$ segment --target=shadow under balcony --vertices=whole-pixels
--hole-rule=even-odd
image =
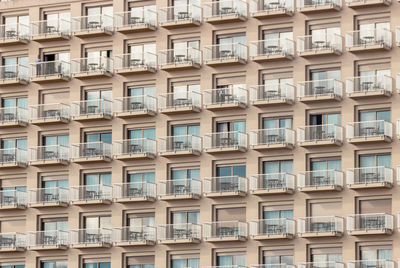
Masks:
[[[247,223],[239,221],[220,221],[216,222],[209,222],[203,224],[203,237],[204,241],[209,242],[232,242],[234,241],[243,242],[247,240]]]
[[[72,34],[77,37],[84,38],[90,37],[109,36],[113,34],[114,27],[113,25],[114,19],[112,16],[105,14],[97,14],[93,15],[77,17],[72,18]]]
[[[112,58],[104,57],[100,57],[94,58],[85,58],[75,59],[71,60],[71,76],[74,78],[85,80],[83,79],[102,78],[108,78],[113,76],[113,70],[114,64]]]
[[[13,232],[15,233],[0,233],[0,253],[13,252],[21,252],[25,251],[27,245],[26,240],[26,234]]]
[[[6,149],[0,149],[0,169],[20,168],[24,168],[27,167],[28,162],[27,157],[27,150],[23,149],[15,148],[8,148]]]
[[[243,177],[235,176],[223,176],[219,177],[205,178],[203,181],[203,192],[204,196],[209,198],[232,197],[243,197],[247,195],[247,179]]]
[[[69,165],[69,147],[61,145],[46,145],[44,146],[40,146],[33,148],[29,148],[29,153],[30,157],[29,161],[29,165],[36,166],[42,166],[65,165]]]
[[[293,149],[295,142],[295,134],[294,130],[289,129],[285,128],[272,128],[270,129],[262,129],[249,132],[250,148],[254,150],[260,150],[260,151],[264,150],[275,149]]]
[[[67,250],[69,243],[69,236],[68,231],[54,230],[46,230],[48,231],[27,232],[27,240],[28,244],[27,249],[36,251],[47,250]]]
[[[204,105],[205,109],[213,111],[227,110],[232,109],[243,109],[247,108],[248,98],[248,91],[244,88],[235,85],[224,88],[219,88],[215,89],[207,90],[203,92],[204,100]]]
[[[300,0],[297,5],[297,11],[303,13],[307,14],[308,13],[314,13],[324,11],[324,12],[331,11],[340,11],[342,7],[342,5],[341,1],[337,0]]]
[[[366,29],[368,30],[359,31],[361,30],[348,32],[346,34],[346,50],[354,53],[363,52],[386,51],[392,49],[392,32],[388,29]]]
[[[0,108],[0,128],[20,127],[24,127],[27,126],[28,122],[28,109],[20,107],[2,107],[4,108]]]
[[[285,1],[281,0],[276,1],[256,0],[250,0],[250,16],[254,18],[261,19],[294,16],[294,1],[292,0]]]
[[[122,33],[135,33],[153,31],[157,30],[157,11],[146,7],[135,7],[135,14],[131,11],[116,13],[114,16],[115,30]]]
[[[239,43],[233,43],[231,44],[224,44],[210,45],[204,46],[204,61],[206,65],[211,66],[225,66],[238,65],[242,65],[247,63],[247,51],[248,49],[246,45]]]
[[[299,191],[304,192],[316,192],[337,191],[341,191],[343,188],[343,173],[339,171],[335,170],[319,170],[315,171],[308,171],[297,174],[298,183],[298,187]]]
[[[391,188],[393,185],[393,169],[382,166],[377,166],[375,167],[371,167],[351,168],[347,169],[346,176],[347,184],[348,188],[357,190],[358,189]]]
[[[71,145],[71,161],[75,163],[85,163],[106,162],[110,162],[112,159],[112,144],[103,142],[90,142],[86,143],[75,144]]]
[[[30,123],[36,125],[45,125],[50,124],[65,123],[63,124],[69,123],[70,119],[70,108],[68,105],[61,103],[52,103],[50,104],[41,104],[33,106],[29,106],[30,119],[29,120]]]
[[[129,246],[153,246],[156,242],[156,227],[148,226],[127,226],[129,227],[113,228],[113,242],[114,246],[126,247]]]
[[[27,205],[28,198],[27,193],[26,191],[18,190],[2,190],[4,191],[0,191],[0,211],[5,210],[17,210],[26,209]]]
[[[112,101],[105,99],[99,99],[95,100],[91,100],[77,101],[71,103],[71,118],[76,121],[81,121],[104,120],[108,120],[112,119]]]
[[[201,195],[201,181],[196,179],[186,178],[188,179],[177,179],[162,181],[157,182],[158,189],[157,193],[158,199],[166,201],[179,200],[191,200],[189,199],[195,200],[200,199]]]
[[[333,237],[342,236],[344,231],[343,227],[344,223],[343,218],[335,216],[314,216],[310,217],[298,218],[297,221],[298,233],[299,237],[305,238],[328,237]]]
[[[388,143],[392,142],[392,123],[382,120],[376,120],[374,121],[364,121],[358,122],[348,123],[346,127],[346,136],[349,143],[359,144],[362,143],[370,143],[379,142]]]
[[[355,9],[361,8],[376,7],[380,7],[390,6],[392,2],[391,0],[347,0],[345,1],[348,7]]]
[[[62,187],[53,187],[49,188],[41,188],[29,190],[28,195],[29,193],[29,201],[28,206],[32,208],[36,208],[57,207],[67,207],[69,204],[69,189]]]
[[[178,135],[176,136],[172,136],[162,137],[158,139],[158,147],[159,155],[165,157],[189,156],[200,156],[202,149],[202,138],[198,136],[192,135]]]
[[[182,70],[193,69],[199,69],[202,64],[202,54],[201,50],[195,48],[187,47],[189,48],[179,49],[179,48],[164,50],[159,51],[158,57],[159,63],[159,67],[161,70],[170,71]]]
[[[8,24],[4,24],[0,25],[0,46],[22,45],[27,44],[29,41],[29,37],[30,29],[29,25],[26,25],[22,23],[6,23]]]
[[[204,20],[209,23],[212,24],[229,23],[246,21],[247,19],[248,5],[246,1],[240,0],[220,0],[204,3],[203,12],[204,10]]]
[[[31,23],[31,40],[38,42],[56,41],[69,40],[71,36],[71,21],[59,18],[57,19],[52,19],[37,21]]]
[[[168,29],[172,29],[186,27],[193,27],[200,26],[202,21],[202,7],[192,4],[188,5],[178,5],[160,8],[158,13],[160,26]]]
[[[142,202],[154,202],[156,199],[156,184],[149,182],[127,182],[125,183],[117,183],[113,185],[113,197],[114,201],[119,203]]]
[[[139,139],[133,139],[118,141],[113,141],[113,147],[114,151],[113,154],[115,159],[122,160],[148,159],[153,160],[156,156],[156,141],[152,139],[146,138],[141,138]]]
[[[86,229],[70,230],[70,248],[80,249],[91,248],[110,248],[112,245],[112,230],[107,228],[102,228],[98,229]]]
[[[249,229],[250,237],[255,240],[264,240],[287,239],[293,239],[295,235],[295,222],[293,219],[281,218],[275,219],[266,219],[254,220],[249,222]]]
[[[297,37],[297,51],[299,56],[304,57],[308,57],[328,55],[342,55],[342,49],[343,39],[341,35],[335,34],[328,35],[326,34],[321,34],[319,35],[310,35]]]
[[[298,100],[305,103],[323,101],[341,101],[343,94],[343,82],[335,79],[327,79],[325,80],[315,80],[300,82],[297,83]]]
[[[347,216],[347,231],[349,235],[359,236],[364,235],[391,235],[393,232],[393,215],[388,214],[384,213],[371,213],[369,214],[359,214],[351,215]]]
[[[146,52],[144,53],[134,53],[118,55],[114,56],[114,69],[115,73],[123,75],[144,74],[148,74],[155,73],[157,68],[157,57],[154,53]]]
[[[284,38],[280,38],[278,39],[270,39],[255,41],[250,42],[249,48],[250,60],[257,62],[264,62],[280,60],[284,59],[291,60],[294,58],[294,41],[290,39]]]
[[[199,224],[187,223],[183,223],[179,224],[172,224],[158,225],[157,232],[157,239],[159,244],[169,245],[174,244],[196,244],[200,243],[201,239],[201,227]]]
[[[294,85],[286,83],[284,84],[267,84],[254,86],[250,87],[250,94],[249,98],[250,100],[250,104],[259,107],[274,105],[286,104],[290,105],[294,104],[294,99],[295,89]]]
[[[364,76],[354,77],[346,79],[346,92],[349,97],[355,99],[359,98],[378,97],[382,96],[385,97],[389,97],[392,95],[393,87],[393,81],[392,77],[385,75],[381,75],[379,76]]]
[[[0,66],[0,87],[5,86],[11,86],[26,85],[28,84],[30,79],[29,76],[29,67],[21,64],[17,64],[19,65],[6,65]]]
[[[113,191],[112,186],[108,185],[98,184],[100,185],[94,185],[72,186],[70,188],[70,200],[73,205],[92,205],[103,204],[108,205],[112,203],[112,193]]]
[[[284,194],[293,194],[295,189],[295,177],[293,174],[285,173],[271,173],[269,174],[259,174],[250,176],[249,187],[250,193],[254,195],[258,195],[263,196],[261,195]]]
[[[122,118],[131,118],[147,116],[155,116],[157,113],[157,101],[156,97],[148,95],[143,95],[139,96],[132,96],[114,99],[114,116]]]
[[[243,152],[247,152],[247,138],[248,140],[247,134],[242,132],[236,131],[230,132],[221,132],[205,134],[203,139],[204,143],[203,147],[205,152],[212,154],[219,153],[226,153]]]
[[[298,127],[297,132],[297,139],[299,146],[305,147],[324,146],[328,146],[332,145],[337,146],[341,146],[343,141],[343,127],[333,124],[329,124],[327,125],[313,125]]]

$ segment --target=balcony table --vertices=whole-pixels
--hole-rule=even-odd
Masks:
[[[96,21],[89,21],[88,24],[88,28],[91,29],[99,29],[100,27],[100,22]]]
[[[318,40],[316,41],[314,41],[313,44],[314,44],[316,49],[321,49],[325,48],[326,41]]]
[[[314,89],[315,95],[321,95],[326,94],[325,88],[326,90],[325,86],[315,86]]]
[[[366,126],[361,129],[362,131],[362,135],[367,137],[374,136],[376,134],[377,130],[378,129],[374,126]]]
[[[9,38],[13,38],[17,37],[17,31],[15,30],[7,30],[6,32],[6,36],[4,37]]]
[[[177,106],[186,106],[190,104],[192,102],[187,98],[178,98],[174,99],[174,105]]]
[[[311,177],[311,183],[312,185],[310,186],[324,186],[329,185],[329,178],[327,176],[321,175],[315,175]]]
[[[279,7],[280,3],[278,2],[270,2],[266,4],[265,7],[266,10],[277,10]]]
[[[56,27],[54,26],[46,26],[45,30],[47,31],[44,33],[55,33],[56,31]]]
[[[53,118],[59,116],[60,112],[59,110],[55,109],[50,109],[52,110],[47,110],[43,111],[43,116],[46,118]]]
[[[223,15],[227,15],[233,13],[233,8],[231,7],[222,7],[220,10],[220,14]]]
[[[143,23],[143,18],[141,17],[133,16],[135,17],[130,17],[129,22],[131,25],[137,25],[135,24]]]
[[[144,108],[144,106],[143,102],[131,102],[130,105],[132,110],[139,110]]]
[[[99,199],[100,195],[101,194],[96,191],[88,190],[86,190],[85,193],[85,199],[94,200],[95,200]]]
[[[143,194],[143,189],[139,188],[128,188],[128,197],[133,197],[142,196]]]
[[[102,238],[102,234],[96,233],[86,233],[86,241],[84,242],[89,243],[97,243],[101,242]]]
[[[238,191],[238,184],[230,182],[220,182],[220,188],[221,192],[229,192]]]
[[[2,157],[2,161],[7,163],[8,162],[14,162],[15,160],[16,155],[14,154],[5,154],[3,153]]]
[[[217,232],[218,236],[222,237],[235,236],[237,235],[237,231],[238,231],[236,227],[218,227]]]
[[[44,201],[46,202],[50,202],[55,201],[57,200],[56,195],[55,195],[52,193],[44,193],[43,196]]]
[[[54,235],[45,235],[43,238],[43,244],[46,245],[56,245],[57,243],[57,237]]]
[[[182,20],[189,19],[189,12],[185,11],[181,11],[183,12],[178,12],[178,17],[177,15],[178,20]]]
[[[128,239],[131,241],[141,241],[145,239],[145,234],[141,231],[129,231],[128,235],[129,233]]]
[[[3,120],[6,121],[11,121],[15,120],[15,113],[4,113],[3,116]]]
[[[48,160],[57,159],[57,152],[53,151],[45,151],[44,154],[44,160]]]
[[[15,203],[15,198],[14,196],[10,196],[4,195],[2,198],[2,200],[3,204],[8,205]]]
[[[361,90],[364,91],[369,91],[374,87],[372,87],[374,83],[375,82],[369,81],[365,81],[361,83]]]
[[[266,189],[274,189],[283,188],[283,186],[282,182],[278,179],[265,179],[263,185],[264,183],[263,187]]]
[[[174,190],[174,194],[184,194],[188,192],[187,190],[187,186],[185,185],[175,185],[173,186]]]
[[[89,147],[85,148],[84,149],[84,156],[86,157],[97,156],[98,154],[97,148]]]
[[[1,237],[0,242],[1,247],[8,248],[15,247],[15,242],[16,242],[14,238],[6,237]]]
[[[279,234],[283,233],[283,229],[284,229],[282,225],[278,224],[270,224],[266,223],[265,225],[264,223],[263,229],[265,234]]]
[[[174,150],[182,150],[183,148],[183,146],[181,146],[185,143],[183,141],[177,140],[175,141],[173,141],[173,146]]]
[[[129,147],[129,153],[138,153],[142,152],[142,147],[138,144],[130,144]]]
[[[129,67],[136,67],[144,65],[143,62],[143,60],[141,59],[130,59],[129,64],[130,64]]]
[[[182,239],[191,238],[192,234],[191,235],[191,230],[187,229],[174,228],[173,231],[174,240],[175,239]]]
[[[4,71],[4,78],[7,79],[12,79],[17,77],[17,72],[13,71]]]
[[[187,60],[187,56],[182,54],[176,54],[178,55],[174,55],[174,62],[186,62]]]
[[[100,68],[99,63],[88,63],[89,71],[93,71],[101,69]]]
[[[233,57],[233,53],[232,50],[221,50],[220,53],[220,58],[229,58]]]

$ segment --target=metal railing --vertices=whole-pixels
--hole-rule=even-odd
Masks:
[[[346,48],[360,47],[377,46],[377,45],[381,46],[385,46],[391,48],[392,46],[392,32],[388,29],[378,29],[372,28],[370,29],[360,30],[348,32],[346,34]]]
[[[48,104],[41,104],[33,106],[29,106],[29,111],[30,117],[29,115],[30,120],[39,120],[52,119],[69,120],[70,116],[70,106],[62,103],[52,103]]]
[[[295,86],[287,83],[283,84],[278,83],[276,84],[271,84],[259,85],[250,87],[249,97],[250,101],[265,101],[282,100],[290,102],[294,102]]]
[[[245,88],[234,86],[230,86],[225,88],[220,88],[207,90],[203,92],[204,102],[205,105],[232,104],[238,104],[247,105],[248,100],[248,92]]]
[[[174,92],[159,94],[158,97],[158,106],[160,110],[166,109],[177,108],[192,107],[196,108],[201,109],[202,105],[202,93],[194,91],[186,91],[182,92],[178,91],[179,92]]]
[[[295,186],[295,177],[293,174],[285,173],[271,173],[269,174],[261,174],[251,175],[249,181],[249,187],[250,191],[265,190],[283,189],[294,190]]]
[[[21,64],[16,64],[18,65],[8,65],[0,66],[0,81],[4,81],[4,82],[12,80],[18,80],[25,81],[25,82],[29,81],[29,67]]]
[[[247,9],[248,9],[246,1],[238,0],[218,0],[220,1],[216,1],[204,3],[203,9],[204,13],[204,18],[215,18],[234,15],[237,16],[243,17],[247,17]]]
[[[358,184],[363,184],[382,183],[393,184],[393,169],[382,166],[376,166],[374,167],[347,168],[346,176],[347,184],[351,185]]]
[[[251,41],[249,44],[249,53],[250,57],[264,56],[281,55],[290,56],[294,56],[294,41],[290,39],[286,38],[279,38],[275,39],[271,39],[255,41]]]
[[[4,108],[0,108],[0,125],[14,122],[16,123],[20,122],[25,123],[28,121],[28,109],[19,107],[2,107]]]
[[[114,70],[118,71],[119,70],[130,69],[132,70],[140,68],[148,68],[154,70],[156,70],[157,62],[157,55],[149,52],[144,52],[146,53],[135,53],[123,54],[114,56]]]
[[[239,131],[232,131],[230,132],[220,132],[205,134],[203,138],[204,144],[204,149],[213,149],[234,148],[239,148],[246,149],[247,147],[247,134]]]
[[[373,121],[365,121],[348,123],[346,126],[346,136],[348,139],[352,138],[356,138],[379,137],[387,137],[392,138],[392,123],[382,120],[375,120]]]
[[[57,246],[68,246],[69,244],[69,235],[68,231],[58,230],[45,230],[47,231],[43,231],[29,232],[27,234],[27,239],[28,247],[36,247]]]
[[[197,179],[188,178],[186,179],[174,179],[170,180],[160,181],[157,184],[158,188],[157,192],[159,196],[168,196],[191,195],[196,195],[200,196],[201,194],[201,181]]]
[[[32,189],[28,191],[29,195],[29,204],[61,203],[68,203],[69,201],[69,190],[68,188],[60,187],[51,187],[47,188],[42,188]]]
[[[395,29],[395,42],[398,44],[400,44],[400,26],[397,26]]]
[[[14,233],[0,233],[0,249],[10,249],[21,248],[25,248],[27,243],[26,242],[26,234],[13,232]]]
[[[132,96],[115,99],[114,98],[113,104],[114,102],[114,113],[134,112],[147,111],[151,112],[156,113],[157,109],[157,101],[156,97],[148,95],[142,95],[138,96]]]
[[[290,13],[294,12],[294,1],[292,0],[281,0],[274,2],[276,1],[260,0],[251,0],[249,4],[250,15],[254,16],[253,15],[258,12],[279,12],[277,11],[286,12],[290,12]]]
[[[113,73],[113,60],[112,58],[100,56],[100,57],[85,58],[75,59],[71,60],[71,72],[73,75],[76,74],[87,74],[101,72]]]
[[[202,138],[198,136],[192,135],[179,135],[175,136],[172,136],[162,137],[158,139],[158,149],[160,153],[176,152],[183,151],[190,151],[201,152],[202,148]]]
[[[298,142],[306,142],[325,141],[327,140],[343,142],[343,128],[340,126],[333,124],[327,124],[325,125],[314,125],[298,127],[297,132],[297,138]]]
[[[57,35],[62,35],[69,36],[71,33],[71,21],[67,21],[67,20],[59,18],[59,19],[44,20],[33,22],[31,24],[31,36],[34,37],[38,36]]]
[[[225,60],[240,60],[247,61],[247,54],[248,48],[246,45],[239,43],[232,43],[230,44],[222,44],[210,45],[204,46],[203,53],[204,51],[204,59],[206,63],[210,62],[211,61],[219,61],[223,62]]]
[[[117,13],[114,16],[114,24],[117,29],[120,28],[124,27],[141,26],[147,26],[156,27],[157,25],[157,12],[154,10],[150,9],[146,7],[140,7],[139,11],[139,7],[135,7],[135,11],[129,11]]]
[[[232,265],[216,266],[203,266],[203,268],[247,268],[247,266],[242,265],[238,265],[234,264],[236,265]]]
[[[348,261],[347,264],[347,268],[390,268],[394,268],[395,266],[394,261],[385,259],[378,259],[374,260],[360,260]]]
[[[379,75],[375,76],[364,76],[354,77],[346,79],[346,92],[351,94],[357,92],[367,92],[382,91],[391,94],[393,87],[393,81],[392,77],[385,75]]]
[[[250,146],[265,145],[283,144],[292,145],[292,147],[295,143],[295,131],[291,129],[285,128],[272,128],[268,129],[263,129],[251,131],[249,133],[249,138]]]
[[[334,216],[314,216],[310,217],[302,217],[297,219],[297,225],[298,233],[302,234],[311,233],[324,233],[328,232],[335,233],[343,233],[344,220],[340,217]]]
[[[249,234],[252,236],[269,235],[267,236],[274,235],[290,235],[295,236],[295,220],[286,218],[277,218],[275,219],[267,219],[253,220],[249,222]]]
[[[6,149],[0,149],[0,166],[6,164],[13,164],[17,165],[22,164],[24,165],[27,164],[27,158],[28,154],[26,149],[12,148],[8,148]]]
[[[170,23],[182,21],[192,21],[199,22],[199,24],[202,20],[202,8],[199,6],[191,4],[192,5],[179,5],[160,8],[159,11],[158,15],[159,17],[159,21],[161,24],[166,23]]]
[[[297,8],[301,9],[306,8],[315,8],[325,6],[329,6],[338,7],[338,8],[342,7],[342,2],[339,0],[297,0]]]
[[[77,17],[72,18],[72,31],[75,33],[83,31],[89,31],[87,32],[102,30],[113,31],[113,21],[114,21],[113,17],[106,14],[95,14],[97,15],[93,15]]]
[[[70,200],[73,201],[80,201],[103,200],[107,200],[112,201],[112,186],[108,185],[99,184],[97,185],[91,185],[75,186],[71,186],[70,189]]]
[[[322,261],[320,262],[305,262],[299,263],[297,264],[297,268],[344,268],[344,264],[342,262],[332,261]]]
[[[201,65],[202,63],[202,51],[198,49],[189,47],[188,48],[184,48],[180,49],[179,48],[164,50],[160,50],[158,54],[158,60],[159,65],[161,68],[166,65],[171,65],[190,64],[194,64]]]
[[[280,264],[282,263],[278,263],[274,264],[254,264],[249,267],[252,268],[296,268],[296,266],[294,265],[284,263]]]
[[[247,192],[247,179],[243,177],[235,176],[222,176],[220,177],[204,178],[203,183],[203,189],[204,193],[216,193],[233,192],[237,192],[237,193],[241,192],[243,193]]]
[[[57,60],[58,61],[53,61],[34,63],[31,64],[31,78],[45,78],[49,76],[70,77],[70,63],[65,61]]]
[[[377,3],[375,1],[367,0],[346,0],[344,1],[348,4],[357,3],[368,5],[369,3],[373,4]],[[393,2],[390,0],[385,0],[382,2],[391,3]]]
[[[113,154],[116,156],[128,155],[143,154],[147,154],[155,156],[156,154],[156,141],[152,139],[146,138],[140,138],[136,139],[131,139],[119,141],[113,141]]]
[[[388,214],[384,213],[371,213],[367,214],[359,214],[351,215],[347,216],[347,221],[346,219],[347,227],[347,231],[359,231],[382,230],[393,230],[393,215]]]
[[[71,115],[74,117],[82,116],[97,115],[105,115],[112,116],[112,102],[111,100],[103,99],[97,99],[95,100],[91,100],[75,101],[71,103]]]
[[[297,37],[297,50],[299,53],[308,52],[316,52],[324,50],[331,50],[335,52],[341,53],[342,51],[343,37],[337,34],[328,34],[324,33],[324,34],[301,36]]]
[[[71,146],[71,158],[81,158],[100,157],[107,157],[111,158],[112,156],[112,145],[111,143],[99,142],[87,142],[89,143],[85,143],[73,144]]]
[[[107,228],[99,228],[97,229],[85,229],[71,230],[69,231],[70,239],[70,244],[73,245],[80,245],[101,244],[111,244],[112,240],[112,230]]]
[[[0,208],[4,206],[25,206],[27,203],[27,193],[26,191],[16,190],[2,190],[4,191],[0,191]]]
[[[201,238],[201,225],[199,224],[187,223],[181,223],[177,224],[170,224],[158,225],[157,228],[157,240],[161,241],[168,240],[191,239],[195,239],[200,240]]]
[[[325,80],[315,80],[299,82],[298,81],[297,86],[298,98],[311,97],[316,97],[321,96],[332,95],[335,97],[341,98],[343,94],[343,82],[335,79],[327,79]]]
[[[114,243],[135,242],[155,242],[156,240],[156,228],[151,226],[130,226],[126,227],[114,228],[112,230],[112,240]]]
[[[343,172],[335,170],[317,170],[315,171],[308,171],[299,173],[297,176],[298,181],[297,182],[298,187],[321,187],[328,186],[339,187],[343,187]]]
[[[60,161],[68,161],[69,159],[69,148],[68,146],[60,145],[46,145],[44,146],[40,146],[32,148],[29,148],[29,158],[30,162],[37,161],[51,161],[55,160]]]
[[[119,183],[113,184],[113,196],[115,199],[130,198],[156,198],[156,185],[155,183],[147,182],[129,182],[125,183]]]
[[[30,31],[29,26],[21,23],[6,23],[8,24],[4,24],[0,25],[0,42],[5,42],[8,40],[22,39],[23,40],[29,40]]]
[[[209,238],[213,238],[236,237],[247,237],[247,224],[246,222],[236,221],[219,221],[217,222],[212,222],[204,223],[203,226],[203,238],[207,239]]]

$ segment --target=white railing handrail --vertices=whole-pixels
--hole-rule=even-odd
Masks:
[[[136,182],[114,183],[113,186],[113,198],[121,198],[142,197],[148,197],[155,198],[156,196],[156,183],[144,181],[140,182]],[[138,191],[134,193],[129,193],[129,189],[135,189]]]
[[[294,10],[294,0],[282,0],[276,1],[280,4],[278,6],[274,5],[270,7],[266,8],[266,6],[262,0],[251,0],[249,4],[250,15],[254,15],[256,12],[260,12],[272,10],[274,11],[279,10],[285,10],[288,12],[293,12]]]

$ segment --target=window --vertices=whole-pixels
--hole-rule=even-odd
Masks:
[[[233,208],[217,208],[216,211],[216,221],[222,222],[223,221],[239,221],[246,222],[246,208],[244,207],[237,207]]]
[[[292,118],[264,118],[263,121],[263,128],[265,129],[269,129],[284,128],[291,129],[292,127]]]
[[[246,122],[241,120],[239,120],[237,121],[218,122],[217,121],[216,128],[218,133],[225,132],[241,132],[245,133],[246,131]]]
[[[308,206],[308,213],[309,217],[330,216],[340,216],[342,213],[342,205],[340,201],[332,200],[323,200],[319,201],[315,200],[310,200]]]
[[[150,139],[155,140],[155,128],[144,128],[140,129],[132,129],[128,130],[128,135],[129,139]]]
[[[360,246],[359,248],[359,252],[360,260],[365,261],[368,263],[368,261],[371,261],[371,265],[373,262],[376,265],[377,260],[392,260],[392,246],[390,245],[373,245],[367,246]],[[368,264],[365,265],[368,266]]]
[[[293,219],[293,206],[291,205],[272,205],[270,206],[264,206],[263,209],[263,219]]]
[[[91,25],[90,22],[96,22],[104,26],[112,26],[113,16],[113,6],[99,6],[95,7],[87,7],[86,9],[86,13],[88,17],[87,21],[88,25]]]
[[[68,189],[68,179],[67,175],[53,175],[49,176],[45,176],[41,178],[41,184],[42,188],[55,188],[62,187]]]
[[[112,99],[112,90],[110,89],[101,89],[97,90],[89,90],[85,91],[85,96],[84,94],[85,100],[107,100],[111,101]]]
[[[11,178],[9,179],[3,179],[0,181],[1,183],[1,188],[0,188],[2,192],[1,197],[1,202],[4,204],[10,204],[14,203],[15,198],[15,191],[26,192],[27,189],[26,184],[26,179],[24,178]]]
[[[55,92],[57,93],[51,92],[47,92],[49,93],[43,93],[41,96],[41,100],[42,104],[51,104],[64,103],[68,103],[69,101],[69,92]]]
[[[190,48],[199,49],[200,43],[200,41],[198,40],[172,40],[172,47],[174,50],[183,51],[181,52],[185,51]]]
[[[156,44],[154,43],[146,43],[142,44],[131,44],[128,48],[128,49],[130,56],[130,60],[132,61],[136,60],[141,63],[146,63],[152,60],[153,60],[153,58],[151,54],[155,55],[156,53]]]
[[[53,261],[47,260],[49,261],[41,261],[40,263],[40,267],[43,268],[67,268],[68,266],[68,261],[64,260],[57,260]]]
[[[131,257],[128,257],[127,260],[127,268],[154,268],[154,256],[135,256]]]
[[[136,214],[131,214],[127,215],[127,226],[132,227],[148,226],[151,227],[155,226],[155,220],[154,213],[134,213]]]
[[[1,107],[5,108],[16,108],[14,107],[23,108],[28,108],[28,98],[26,97],[12,97],[10,98],[2,98],[1,101]],[[8,109],[5,109],[5,113],[6,113]],[[14,111],[11,109],[10,109],[10,111]]]
[[[218,35],[217,38],[217,44],[218,44],[222,47],[228,46],[226,47],[231,47],[232,44],[241,44],[246,45],[246,35],[244,34],[233,34],[231,35]]]
[[[141,96],[155,96],[156,94],[156,90],[155,86],[145,86],[141,87],[129,87],[128,90],[128,96],[134,97]]]
[[[291,47],[288,47],[292,44],[287,41],[288,40],[293,40],[293,33],[292,29],[276,29],[272,30],[267,30],[263,31],[263,35],[262,37],[264,41],[263,49],[264,48],[263,54],[277,53],[283,50],[286,51]],[[265,2],[269,1],[272,2],[272,0],[264,0]]]
[[[5,71],[9,71],[10,73],[9,72],[10,76],[14,71],[15,74],[17,70],[16,66],[18,65],[22,65],[28,67],[29,65],[29,60],[27,56],[22,56],[18,57],[3,57],[2,60],[2,65],[5,66]],[[26,69],[26,73],[28,72]],[[23,72],[23,69],[22,70]]]
[[[91,185],[95,186],[96,185],[111,185],[111,173],[94,173],[90,174],[85,174],[84,177],[84,183],[86,186]]]
[[[0,263],[0,268],[25,268],[25,265],[23,264],[14,264],[4,263]]]
[[[366,20],[362,20],[358,21],[358,28],[359,32],[360,44],[365,44],[384,41],[386,36],[386,32],[390,30],[390,24],[389,19],[383,18],[381,19],[377,19],[376,21]]]
[[[311,48],[315,49],[319,49],[329,47],[337,43],[337,38],[334,36],[340,36],[341,32],[340,26],[339,23],[332,23],[330,24],[325,23],[321,24],[315,25],[310,25],[310,27],[309,31],[311,36],[311,40],[312,44],[310,44]]]
[[[133,172],[135,173],[128,173],[127,179],[128,181],[126,182],[138,182],[136,183],[147,182],[154,183],[155,181],[155,172],[137,172],[139,173]]]
[[[276,161],[264,161],[263,164],[263,173],[266,174],[286,173],[292,174],[293,172],[293,160],[278,160]]]
[[[99,49],[94,50],[90,49],[91,50],[87,50],[85,54],[88,59],[87,65],[94,64],[99,64],[99,58],[111,58],[112,56],[112,50],[108,49],[103,49],[99,50]]]
[[[68,231],[68,219],[66,218],[53,218],[49,219],[42,219],[41,222],[41,231],[45,231],[45,233],[47,232],[50,234],[55,234],[52,232],[57,231]]]
[[[372,121],[378,121],[382,120],[388,122],[390,122],[390,118],[391,114],[390,110],[379,110],[377,111],[360,111],[359,113],[359,117],[361,122]]]
[[[193,268],[200,268],[200,260],[199,255],[195,254],[188,254],[186,255],[172,255],[171,258],[171,268],[184,268],[188,267]]]
[[[110,143],[111,145],[112,141],[112,133],[110,132],[103,132],[101,133],[85,133],[85,142],[88,143],[97,143],[99,142]]]
[[[83,264],[83,268],[111,268],[111,263],[109,259],[107,258],[100,258],[96,259],[84,259]]]
[[[309,95],[313,95],[333,93],[335,92],[335,81],[341,81],[341,73],[340,69],[330,69],[328,70],[311,70],[310,72],[311,88],[309,88],[310,92],[308,92]]]
[[[171,224],[185,224],[189,223],[194,224],[199,224],[200,220],[199,213],[200,215],[199,211],[173,211],[175,212],[171,212]]]
[[[147,16],[153,13],[149,13],[152,11],[154,12],[155,15],[156,7],[155,5],[135,6],[132,5],[136,4],[135,1],[131,1],[133,2],[129,2],[129,14],[131,21],[130,19],[131,24],[136,24],[143,23],[145,20],[145,16]],[[138,2],[141,4],[144,2]]]
[[[16,148],[26,150],[27,148],[27,139],[25,138],[17,138],[13,139],[1,139],[1,148],[4,149],[10,149],[10,153],[14,152],[13,148],[14,149]],[[4,150],[3,153],[3,158],[4,156],[4,152],[5,154],[7,150]]]
[[[108,228],[112,228],[111,221],[111,216],[107,215],[105,216],[85,216],[84,219],[84,228],[87,229],[91,229]]]
[[[392,213],[392,200],[389,198],[383,198],[379,199],[362,199],[358,200],[358,206],[359,214],[364,214],[383,213],[388,213],[388,214]]]
[[[243,268],[246,264],[246,257],[245,252],[232,252],[228,253],[217,253],[217,258],[216,258],[218,267],[219,266],[243,266]]]
[[[341,160],[339,159],[334,159],[331,158],[327,159],[311,159],[311,167],[310,165],[311,171],[319,171],[334,170],[341,171]]]
[[[390,110],[380,110],[372,111],[368,110],[370,111],[360,111],[359,114],[359,119],[361,123],[359,125],[358,129],[355,130],[359,132],[358,135],[361,136],[369,136],[384,135],[385,133],[385,122],[390,122],[391,113]]]
[[[171,128],[171,132],[172,136],[185,136],[187,135],[200,136],[200,125],[198,124],[193,124],[189,125],[173,125]]]
[[[246,177],[246,166],[244,165],[220,165],[222,166],[217,166],[216,171],[216,172],[217,177],[232,177],[236,176],[241,177]]]
[[[53,136],[44,136],[42,137],[43,145],[49,147],[57,145],[59,145],[67,147],[69,146],[69,135],[57,135]]]
[[[3,23],[5,26],[4,32],[6,33],[6,37],[10,38],[14,38],[17,36],[28,36],[29,34],[29,24],[30,26],[29,20],[29,16],[27,15],[22,15],[18,16],[7,16],[3,17]]]
[[[339,247],[324,247],[326,248],[320,247],[322,248],[311,248],[310,253],[311,257],[311,261],[314,262],[313,266],[320,267],[330,267],[328,263],[326,262],[342,262],[342,249]]]
[[[381,166],[389,168],[391,167],[391,154],[369,154],[367,155],[360,155],[359,158],[360,164],[359,162],[360,167],[364,168],[365,167],[381,167]]]
[[[184,101],[192,100],[197,96],[193,96],[193,92],[199,93],[201,92],[200,87],[200,85],[198,81],[194,81],[190,82],[187,81],[183,82],[176,82],[172,83],[171,88],[171,90],[173,94],[174,105],[184,104]]]
[[[262,254],[263,258],[263,264],[268,265],[285,264],[289,265],[293,265],[294,263],[293,250],[263,250]]]

